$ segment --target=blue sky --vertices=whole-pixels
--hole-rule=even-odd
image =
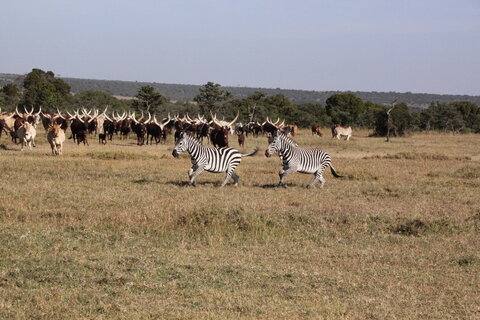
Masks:
[[[83,78],[161,82],[165,83],[202,84],[211,81],[227,86],[239,86],[315,90],[390,91],[480,95],[480,0],[418,0],[414,1],[346,0],[291,1],[277,0],[244,0],[240,1],[190,0],[142,0],[132,1],[118,0],[48,1],[20,0],[12,1],[0,0],[0,73],[27,73],[33,68],[49,69],[62,76]]]

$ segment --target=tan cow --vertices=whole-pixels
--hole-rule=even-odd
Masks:
[[[53,156],[54,155],[62,155],[63,148],[63,144],[65,140],[65,132],[61,129],[61,125],[56,123],[52,123],[50,127],[49,131],[47,135],[47,139],[51,146]]]

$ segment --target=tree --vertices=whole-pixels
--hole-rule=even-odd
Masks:
[[[388,132],[390,123],[390,128],[394,130],[393,131],[394,135],[399,136],[403,136],[410,127],[411,126],[412,118],[410,114],[408,106],[404,103],[399,103],[393,108],[389,108],[383,107],[376,112],[375,119],[375,124],[374,135],[381,136],[386,136]],[[387,112],[390,109],[390,122],[389,121]]]
[[[25,88],[24,94],[22,100],[20,101],[20,105],[34,107],[35,109],[41,106],[43,111],[54,111],[56,108],[65,104],[70,100],[70,86],[61,79],[55,78],[53,71],[48,71],[46,72],[40,69],[33,69],[30,73],[26,75],[22,86]]]
[[[158,110],[160,106],[166,103],[169,99],[164,95],[158,92],[151,86],[147,85],[148,86],[142,86],[139,90],[135,97],[138,99],[133,102],[133,108],[139,111],[144,111],[154,113]]]
[[[222,90],[220,85],[212,82],[209,82],[199,89],[201,91],[193,98],[198,104],[201,112],[205,115],[209,114],[209,112],[213,112],[213,113],[217,112],[218,106],[219,103],[227,100],[231,98],[231,93],[227,91]]]
[[[2,106],[6,111],[6,109],[13,110],[21,99],[21,91],[18,85],[14,83],[9,83],[4,86],[5,87],[0,88],[0,106]]]
[[[332,119],[336,123],[344,125],[356,125],[360,116],[365,110],[364,104],[362,100],[358,97],[351,93],[336,93],[327,98],[326,103],[326,109],[327,113]]]

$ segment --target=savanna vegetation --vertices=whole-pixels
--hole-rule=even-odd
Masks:
[[[386,143],[382,137],[370,137],[371,131],[357,131],[351,141],[315,137],[307,130],[301,130],[295,140],[305,147],[320,147],[332,155],[334,166],[345,178],[336,179],[328,174],[325,188],[304,189],[312,177],[296,173],[288,177],[289,189],[276,188],[280,160],[259,155],[244,159],[237,170],[240,177],[240,187],[217,188],[224,175],[204,173],[198,177],[196,188],[186,186],[187,170],[191,164],[187,156],[175,160],[171,155],[173,144],[170,136],[168,144],[138,147],[135,140],[115,140],[105,146],[90,141],[90,146],[76,146],[68,139],[61,157],[52,157],[43,132],[39,129],[36,149],[22,152],[4,136],[0,140],[0,258],[0,319],[209,319],[477,319],[480,315],[480,214],[478,203],[480,184],[480,135],[433,132],[412,134]],[[243,151],[267,147],[266,137],[249,138]]]
[[[471,101],[461,100],[450,102],[431,101],[428,107],[415,111],[406,102],[399,100],[392,100],[388,103],[381,104],[364,100],[351,92],[334,93],[327,97],[324,104],[318,102],[296,103],[286,95],[281,93],[269,95],[261,91],[256,91],[243,98],[236,97],[228,90],[211,81],[199,88],[191,102],[172,102],[171,97],[149,85],[140,86],[132,99],[120,99],[106,92],[98,90],[90,90],[72,94],[72,88],[66,81],[55,76],[53,72],[34,69],[23,78],[21,85],[11,82],[0,88],[0,107],[5,111],[11,111],[18,107],[37,110],[41,107],[44,112],[55,112],[58,108],[62,111],[83,108],[110,108],[110,112],[130,110],[149,112],[162,116],[188,113],[192,115],[202,114],[208,118],[211,112],[232,120],[238,112],[240,122],[263,121],[268,117],[273,120],[278,119],[306,128],[315,123],[326,127],[336,124],[371,130],[373,136],[386,136],[389,127],[394,135],[402,136],[410,132],[425,131],[438,131],[458,133],[480,133],[480,107]],[[391,108],[389,121],[387,112]]]

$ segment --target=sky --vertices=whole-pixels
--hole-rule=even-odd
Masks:
[[[295,1],[279,0],[76,0],[0,0],[0,72],[25,74],[35,67],[65,77],[202,85],[210,81],[227,86],[313,90],[388,91],[423,93],[480,95],[480,0],[299,0]]]

